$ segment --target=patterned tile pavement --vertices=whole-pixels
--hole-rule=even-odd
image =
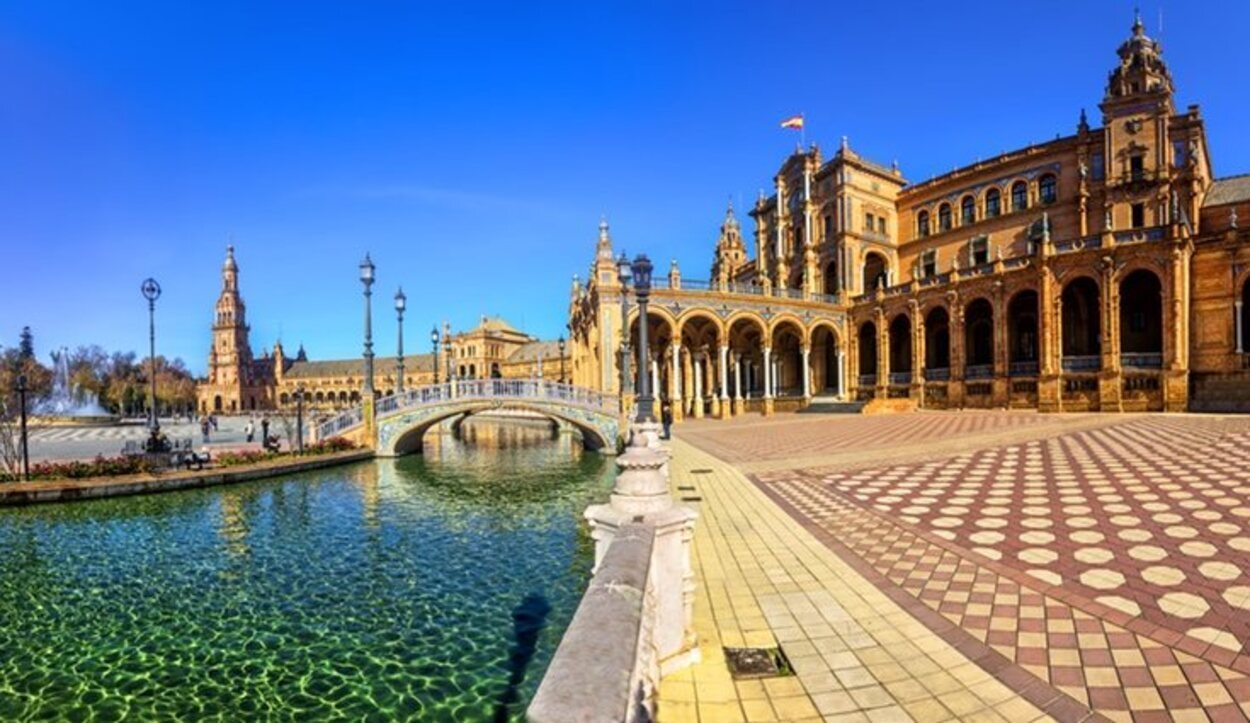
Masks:
[[[698,584],[695,601],[695,625],[699,635],[702,662],[665,678],[660,686],[659,719],[662,723],[757,721],[938,721],[965,719],[988,721],[1030,721],[1048,718],[1042,711],[1075,721],[1088,715],[1088,709],[1042,685],[1030,696],[1018,694],[893,600],[770,500],[737,469],[679,440],[673,441],[670,471],[674,494],[698,509],[693,551]],[[727,669],[723,647],[781,647],[789,658],[796,675],[758,680],[734,680]]]
[[[1091,428],[918,462],[847,471],[782,470],[757,474],[759,486],[845,558],[877,574],[881,585],[916,614],[929,610],[1027,675],[1010,674],[1013,687],[1044,684],[1114,720],[1244,720],[1250,717],[1250,449],[1250,420],[1194,416],[1129,417]]]

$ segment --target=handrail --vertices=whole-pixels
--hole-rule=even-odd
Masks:
[[[553,401],[606,414],[616,415],[619,407],[618,397],[594,390],[568,384],[540,379],[476,379],[472,380],[457,380],[412,388],[402,393],[380,398],[374,403],[377,415],[391,414],[428,405],[478,399],[512,399],[538,401]],[[318,439],[325,439],[363,422],[363,406],[357,406],[345,411],[318,426]]]

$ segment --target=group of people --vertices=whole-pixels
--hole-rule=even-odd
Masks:
[[[260,428],[260,437],[262,446],[267,450],[276,451],[280,448],[280,437],[276,434],[270,435],[270,421],[268,415],[261,415],[258,425],[255,415],[249,418],[243,429],[247,444],[255,443],[257,426]],[[208,414],[200,417],[199,422],[202,435],[202,441],[205,445],[210,442],[211,433],[218,431],[218,421],[216,415]]]

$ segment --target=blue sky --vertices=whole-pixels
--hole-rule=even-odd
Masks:
[[[727,198],[744,210],[798,140],[778,120],[801,110],[808,119],[808,137],[832,152],[843,134],[859,152],[885,163],[896,159],[912,181],[1073,129],[1082,106],[1095,118],[1116,46],[1130,33],[1132,2],[962,3],[471,3],[357,2],[73,3],[0,1],[0,230],[5,274],[0,282],[0,344],[15,345],[21,325],[32,325],[41,357],[54,346],[87,343],[127,349],[146,348],[146,315],[138,284],[151,274],[165,287],[158,309],[159,349],[203,371],[224,246],[234,236],[256,352],[280,335],[290,350],[302,341],[316,359],[359,354],[361,302],[356,263],[369,250],[378,265],[378,352],[394,353],[392,294],[400,283],[409,297],[409,351],[437,320],[463,329],[489,313],[550,339],[563,331],[570,276],[588,268],[600,214],[607,214],[618,249],[679,261],[687,277],[704,278]],[[1250,25],[1250,2],[1165,3],[1164,52],[1178,85],[1178,106],[1201,103],[1217,175],[1250,172],[1244,29]],[[1159,3],[1141,6],[1149,34],[1157,35]]]

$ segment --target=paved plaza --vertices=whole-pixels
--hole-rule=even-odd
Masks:
[[[127,441],[147,439],[148,430],[143,421],[132,423],[104,426],[78,426],[34,427],[30,433],[30,457],[32,462],[54,460],[89,459],[98,455],[115,456],[119,454]],[[218,417],[218,428],[210,433],[209,449],[219,450],[249,447],[244,433],[247,417]],[[197,450],[203,447],[199,423],[176,422],[161,420],[162,431],[174,440],[191,439]],[[260,430],[258,418],[253,447],[260,449]],[[270,434],[283,434],[281,424],[274,421]]]
[[[714,717],[700,705],[698,681],[724,665],[718,646],[765,646],[772,635],[795,664],[797,676],[763,681],[762,686],[796,684],[824,720],[1025,720],[1037,715],[1062,720],[1247,720],[1250,712],[1250,419],[1188,415],[1050,415],[1004,412],[962,412],[873,417],[808,415],[685,424],[675,448],[674,481],[702,512],[695,545],[704,598],[696,615],[714,642],[705,641],[705,662],[690,672],[695,704],[682,706],[683,684],[661,686],[663,720],[787,720],[794,716],[753,704],[738,681],[739,698]],[[926,659],[939,661],[939,671],[961,671],[945,684],[924,674]],[[750,640],[739,640],[742,612],[758,607]],[[820,616],[838,635],[818,637],[806,629]],[[853,594],[872,604],[855,606],[843,600]],[[884,693],[854,693],[874,685]],[[692,475],[691,464],[712,472]],[[798,587],[779,590],[778,579]]]

